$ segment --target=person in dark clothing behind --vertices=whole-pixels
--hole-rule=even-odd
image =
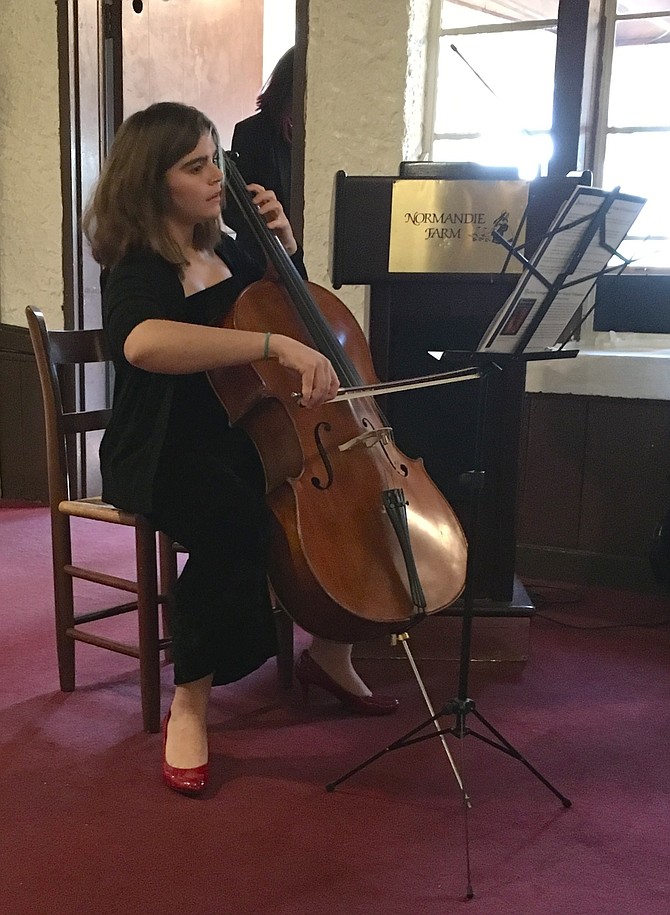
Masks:
[[[190,555],[178,580],[172,622],[175,694],[163,728],[163,778],[168,787],[186,794],[200,794],[207,782],[206,710],[211,686],[233,682],[252,672],[276,653],[275,632],[267,581],[269,522],[263,470],[254,446],[242,429],[232,426],[205,373],[216,368],[271,358],[297,373],[304,407],[316,407],[333,397],[339,385],[337,376],[326,356],[288,336],[223,328],[219,324],[242,290],[262,276],[262,270],[230,236],[222,235],[220,209],[225,176],[219,165],[219,139],[213,123],[195,108],[165,101],[131,115],[120,128],[82,223],[95,259],[104,268],[103,321],[116,371],[112,415],[100,447],[104,499],[127,511],[146,514],[158,529],[185,546]],[[295,667],[303,690],[314,684],[336,696],[349,710],[365,714],[386,714],[396,709],[397,699],[372,695],[351,665],[351,646],[315,638]],[[252,183],[249,187],[258,210],[303,275],[302,258],[289,223],[274,193]]]
[[[293,108],[293,82],[294,48],[290,48],[278,61],[257,98],[257,113],[237,123],[234,129],[231,146],[231,151],[237,154],[237,167],[247,183],[256,183],[274,191],[290,221],[292,120]],[[227,201],[224,211],[224,221],[236,232],[238,240],[253,257],[264,265],[265,260],[261,251],[238,209],[232,201]]]

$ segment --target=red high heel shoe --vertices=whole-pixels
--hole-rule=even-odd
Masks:
[[[205,788],[208,780],[208,763],[195,768],[180,768],[174,767],[167,763],[166,756],[167,728],[171,716],[169,711],[163,722],[163,743],[162,772],[163,780],[168,787],[180,793],[191,796],[199,795]]]
[[[309,654],[307,650],[303,650],[295,667],[296,677],[302,688],[304,696],[307,700],[309,686],[316,686],[332,694],[349,710],[363,715],[374,716],[386,715],[395,712],[399,705],[398,699],[387,696],[359,696],[350,692],[333,680],[313,659]]]

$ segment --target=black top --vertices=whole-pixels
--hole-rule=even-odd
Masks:
[[[262,277],[262,269],[228,236],[223,236],[215,251],[231,270],[232,278],[216,285],[222,296],[209,295],[206,309],[191,308],[191,297],[186,297],[176,268],[159,255],[149,251],[133,252],[111,269],[105,279],[102,298],[103,326],[107,334],[115,369],[114,395],[112,416],[100,446],[100,455],[104,499],[124,510],[146,514],[151,513],[153,482],[170,421],[174,394],[180,376],[149,372],[128,364],[123,352],[125,340],[135,326],[149,319],[164,319],[196,324],[218,324],[242,289]],[[292,259],[303,276],[302,255],[299,251]]]
[[[170,447],[170,453],[195,442],[216,454],[224,454],[227,440],[231,433],[227,414],[204,372],[174,376],[171,409],[163,447]],[[189,316],[178,319],[186,322],[206,325],[219,324],[221,318],[232,307],[242,288],[237,277],[232,277],[185,297],[185,307]],[[240,430],[235,430],[239,436],[244,433]]]

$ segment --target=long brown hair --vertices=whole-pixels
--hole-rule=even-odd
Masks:
[[[165,217],[168,209],[169,197],[165,176],[169,168],[196,147],[202,135],[210,135],[218,150],[219,138],[214,123],[196,108],[173,102],[160,102],[129,116],[118,130],[93,195],[83,216],[82,225],[96,261],[107,268],[116,264],[130,251],[146,249],[156,252],[182,270],[188,262],[180,246],[169,234]],[[210,219],[195,226],[193,243],[196,249],[211,249],[219,241],[221,233],[219,219]]]
[[[290,47],[277,62],[273,70],[257,98],[257,110],[265,112],[276,130],[289,144],[292,139],[293,86],[294,48]]]

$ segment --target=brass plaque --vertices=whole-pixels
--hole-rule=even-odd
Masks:
[[[390,230],[389,273],[499,273],[504,269],[509,273],[521,273],[522,266],[493,235],[495,229],[516,246],[525,242],[525,225],[519,230],[528,201],[528,181],[443,180],[399,179],[393,186]]]

